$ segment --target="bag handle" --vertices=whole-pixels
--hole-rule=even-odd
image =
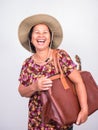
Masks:
[[[59,71],[60,75],[60,78],[63,85],[66,90],[67,88],[68,90],[69,86],[65,78],[65,74],[64,76],[61,66],[59,62],[59,57],[58,50],[55,49],[53,52],[53,56],[54,64],[57,74]]]

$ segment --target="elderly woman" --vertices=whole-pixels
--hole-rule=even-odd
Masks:
[[[60,64],[65,75],[67,76],[74,82],[79,101],[81,109],[78,115],[76,123],[78,125],[86,121],[88,116],[87,96],[83,82],[79,73],[76,68],[76,66],[74,62],[73,62],[71,58],[65,50],[59,49],[57,49],[58,47],[61,43],[63,35],[61,26],[59,22],[53,17],[49,15],[43,14],[39,14],[27,18],[22,21],[19,27],[19,38],[20,42],[24,48],[33,53],[32,54],[32,55],[24,61],[21,71],[19,79],[20,83],[18,89],[21,96],[30,98],[29,103],[29,113],[28,126],[28,130],[72,130],[73,128],[73,124],[61,126],[60,125],[59,123],[53,120],[48,122],[49,123],[44,123],[42,119],[42,110],[43,104],[41,98],[41,94],[43,90],[45,91],[49,90],[52,86],[52,80],[48,77],[50,77],[56,74],[56,70],[54,64],[53,55],[54,49],[59,50],[59,58]]]

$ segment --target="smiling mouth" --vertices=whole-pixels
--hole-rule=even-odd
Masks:
[[[41,45],[46,42],[44,41],[46,40],[37,40],[37,43]]]

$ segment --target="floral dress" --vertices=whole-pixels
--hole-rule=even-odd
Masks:
[[[49,77],[54,75],[55,74],[56,74],[55,66],[54,65],[53,60],[50,61],[43,65],[39,65],[35,63],[33,58],[32,57],[32,56],[30,57],[24,61],[21,71],[19,79],[20,83],[24,85],[25,87],[29,87],[27,86],[33,83],[31,82],[35,82],[35,80],[38,80],[36,79],[42,76],[46,76]],[[34,93],[30,98],[28,105],[29,109],[28,122],[28,130],[64,130],[64,127],[61,128],[61,127],[58,123],[54,121],[53,123],[53,121],[47,124],[44,124],[42,121],[41,112],[42,114],[42,107],[41,96],[41,92],[38,91]],[[76,66],[74,62],[73,62],[68,54],[63,50],[60,50],[59,48],[59,61],[63,71],[67,77],[70,74]]]

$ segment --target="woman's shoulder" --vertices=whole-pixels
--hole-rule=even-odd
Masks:
[[[56,49],[59,55],[62,55],[69,56],[69,55],[66,50],[62,49]]]
[[[32,60],[32,56],[30,56],[23,61],[23,66],[24,66],[28,65],[31,61]]]

